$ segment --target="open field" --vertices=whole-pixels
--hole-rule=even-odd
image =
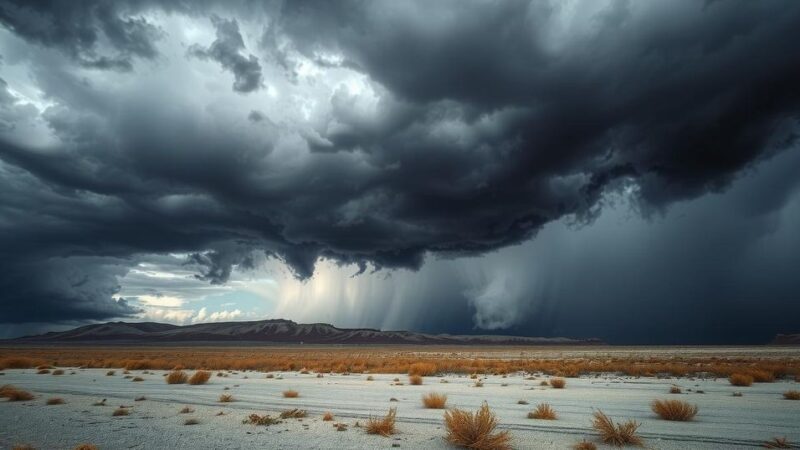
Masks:
[[[786,437],[789,442],[800,443],[800,404],[784,394],[800,389],[796,378],[800,349],[792,348],[527,348],[348,348],[101,347],[2,348],[0,358],[6,365],[0,383],[33,395],[0,401],[0,448],[28,444],[36,448],[72,448],[87,441],[103,448],[350,448],[455,448],[446,441],[445,413],[455,408],[475,413],[485,401],[496,416],[499,432],[508,431],[512,448],[567,448],[584,440],[606,448],[591,422],[599,410],[615,421],[633,420],[640,424],[637,433],[647,448],[670,449],[754,448],[771,439]],[[395,434],[367,434],[367,420],[381,418],[396,407]],[[683,400],[696,415],[667,414],[652,405],[655,400]],[[754,374],[774,381],[734,387],[724,374],[731,371]],[[720,374],[677,376],[656,372],[659,376],[638,376],[642,372],[693,367],[692,373],[712,369]],[[421,386],[410,383],[408,372],[423,374]],[[622,368],[618,373],[587,371],[599,367]],[[162,369],[185,366],[183,377]],[[565,386],[556,389],[555,375],[564,376]],[[27,361],[31,367],[9,368]],[[214,369],[210,375],[194,369]]]

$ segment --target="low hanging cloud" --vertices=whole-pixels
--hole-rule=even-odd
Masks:
[[[61,318],[98,319],[136,314],[137,309],[113,299],[121,277],[149,255],[184,254],[205,282],[224,283],[234,268],[250,266],[254,254],[282,260],[299,279],[309,279],[321,258],[358,267],[420,269],[427,255],[452,256],[480,255],[530,240],[547,224],[564,218],[587,224],[601,212],[608,193],[621,192],[646,215],[677,202],[725,190],[750,169],[794,147],[798,128],[800,55],[793,44],[800,40],[798,2],[588,2],[509,2],[498,5],[475,2],[297,2],[231,5],[209,1],[176,6],[164,2],[93,3],[84,17],[71,2],[9,2],[0,6],[0,52],[5,67],[0,105],[0,315],[9,323]],[[510,319],[502,303],[508,284],[471,293],[487,327],[507,325]],[[767,210],[782,206],[783,191],[770,195]],[[105,57],[127,72],[99,70]],[[244,41],[270,35],[247,49]]]

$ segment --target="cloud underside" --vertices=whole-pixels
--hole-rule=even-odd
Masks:
[[[19,78],[4,77],[0,92],[0,316],[7,322],[96,319],[137,314],[137,308],[114,299],[119,279],[146,254],[182,253],[204,281],[224,284],[234,266],[251,266],[254,251],[283,260],[299,279],[310,278],[320,257],[365,268],[419,268],[427,254],[450,256],[478,255],[529,240],[547,223],[567,218],[586,224],[599,214],[608,193],[621,193],[645,215],[679,201],[726,190],[746,170],[795,146],[799,106],[800,6],[797,2],[715,2],[625,3],[507,2],[499,5],[476,2],[291,2],[261,7],[200,2],[175,7],[157,2],[11,2],[1,5],[3,66],[24,67],[42,102],[27,101]],[[786,191],[755,200],[767,212],[783,205]],[[476,303],[491,302],[492,290],[475,293]],[[200,37],[177,34],[191,23]]]

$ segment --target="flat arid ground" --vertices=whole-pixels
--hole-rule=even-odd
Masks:
[[[1,383],[29,392],[34,398],[0,400],[0,446],[64,449],[88,442],[102,449],[131,448],[298,448],[456,448],[446,440],[445,411],[455,408],[475,413],[485,402],[498,420],[497,432],[509,431],[511,448],[569,448],[585,440],[601,448],[611,448],[592,425],[594,414],[600,410],[617,423],[632,419],[640,424],[637,433],[646,448],[665,449],[756,448],[778,437],[795,444],[800,442],[800,402],[784,395],[799,390],[800,349],[788,347],[597,347],[501,348],[466,348],[256,347],[15,347],[0,349]],[[681,400],[698,407],[691,421],[667,421],[652,411],[653,400]],[[167,384],[166,378],[175,365],[190,377],[200,369],[209,369],[210,378],[202,384]],[[367,433],[368,420],[384,416],[396,407],[395,431],[387,436]],[[444,409],[427,408],[421,399],[432,392],[447,395]],[[542,402],[552,406],[556,420],[527,418]],[[269,425],[245,423],[253,413],[281,420]],[[280,419],[281,413],[297,409],[305,412],[305,417]],[[408,372],[422,374],[422,385],[413,385]],[[731,385],[737,375],[749,386]],[[566,381],[562,389],[553,386],[558,378]],[[287,391],[297,392],[297,397],[284,396]],[[330,412],[333,420],[322,420]]]

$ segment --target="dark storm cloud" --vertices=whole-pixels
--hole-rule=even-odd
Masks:
[[[76,307],[69,316],[93,318],[131,313],[129,307],[111,301],[118,272],[137,263],[138,254],[186,253],[204,281],[224,283],[235,266],[249,264],[251,251],[261,251],[285,261],[299,278],[311,277],[318,257],[374,268],[419,268],[427,255],[477,255],[528,240],[547,223],[567,217],[586,222],[598,215],[606,194],[623,189],[647,212],[728,187],[742,172],[794,145],[800,101],[799,4],[795,2],[724,2],[616,3],[587,17],[559,2],[286,2],[281,8],[193,4],[182,9],[192,20],[213,22],[216,39],[189,43],[189,55],[215,61],[234,75],[233,90],[258,96],[271,62],[296,86],[312,95],[319,86],[297,81],[305,63],[335,74],[356,71],[367,79],[377,98],[366,102],[360,94],[341,86],[314,101],[330,107],[324,119],[274,121],[249,103],[234,115],[248,130],[232,122],[210,123],[199,118],[211,108],[199,91],[189,91],[180,72],[133,92],[79,76],[45,54],[32,53],[29,62],[33,80],[54,105],[43,107],[41,118],[59,143],[45,152],[16,135],[3,134],[0,143],[0,202],[2,237],[3,286],[13,299],[27,298],[29,308],[19,309],[4,298],[1,315],[10,323],[40,319],[35,311],[98,304],[97,315]],[[149,23],[145,12],[162,9],[155,3],[98,4],[79,17],[71,3],[57,2],[44,8],[22,3],[0,6],[1,24],[27,42],[60,50],[80,66],[101,65],[104,57],[131,63],[158,55],[158,23]],[[53,261],[96,258],[82,265],[87,281],[57,297],[30,273],[67,270]],[[0,96],[0,127],[20,130],[25,117],[16,100]],[[261,39],[258,56],[248,52],[241,32],[248,23]],[[777,187],[762,201],[780,207],[789,186]]]
[[[207,58],[216,61],[225,69],[233,73],[235,77],[233,89],[239,92],[247,93],[259,89],[262,84],[262,78],[261,67],[256,56],[252,55],[246,56],[241,53],[245,50],[244,42],[240,33],[237,21],[233,19],[229,20],[215,16],[211,16],[211,21],[215,28],[217,38],[207,49],[196,44],[189,48],[189,54],[199,58]]]

